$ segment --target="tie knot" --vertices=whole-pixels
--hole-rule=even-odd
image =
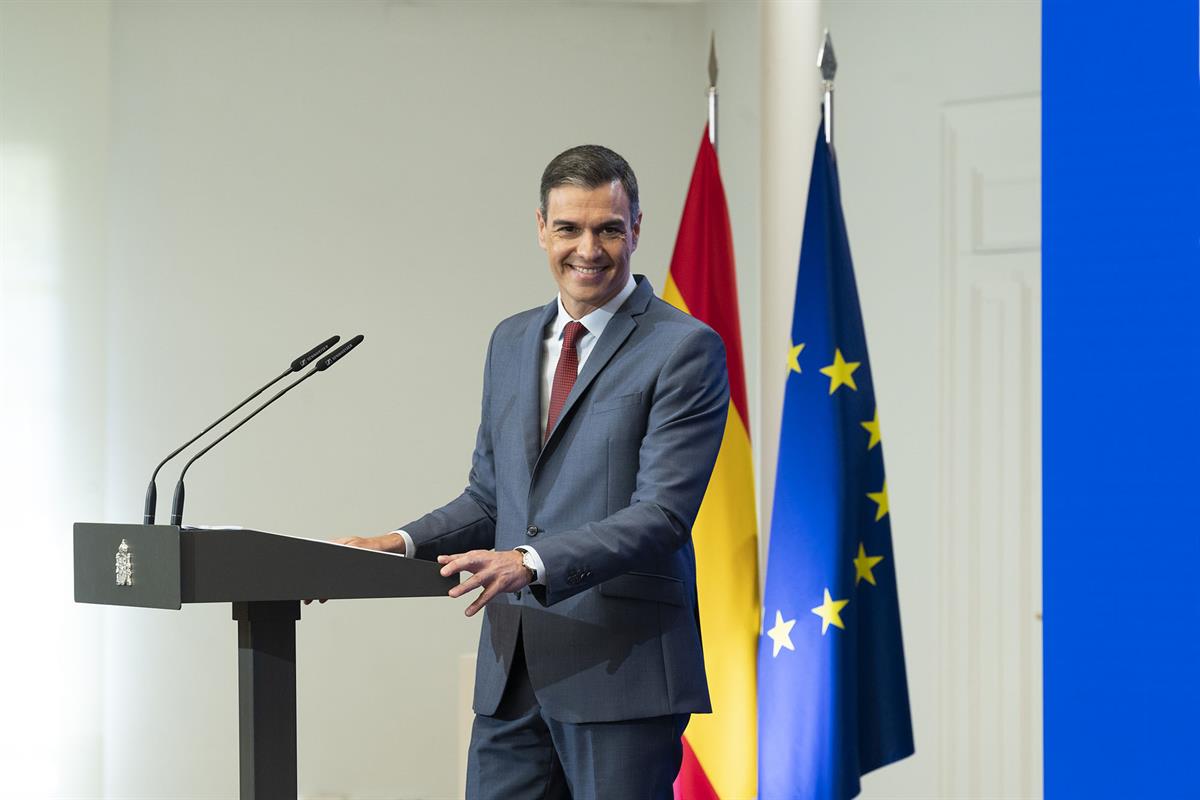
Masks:
[[[564,348],[574,349],[581,338],[589,332],[584,325],[577,321],[571,321],[564,327],[563,344]]]

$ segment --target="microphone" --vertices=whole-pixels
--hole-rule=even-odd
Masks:
[[[274,402],[300,384],[318,372],[324,372],[363,341],[364,336],[359,334],[341,346],[331,354],[321,359],[305,374],[283,388],[230,429],[191,458],[185,465],[177,482],[172,504],[171,524],[177,526],[181,525],[185,493],[184,478],[192,464]]]
[[[287,369],[255,392],[192,438],[166,456],[153,471],[146,493],[144,507],[143,524],[151,525],[155,523],[157,498],[156,477],[163,466],[182,451],[266,390],[288,375],[299,371],[319,357],[340,340],[340,336],[335,335],[314,347],[292,361]]]

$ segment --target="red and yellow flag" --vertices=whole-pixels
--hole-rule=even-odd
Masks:
[[[725,434],[712,476],[692,532],[696,554],[700,616],[707,674],[714,714],[693,716],[684,738],[684,761],[675,785],[675,795],[682,800],[747,800],[756,796],[756,656],[760,614],[757,568],[757,528],[748,413],[731,230],[717,158],[706,128],[696,160],[663,298],[718,331],[725,343],[731,396]]]

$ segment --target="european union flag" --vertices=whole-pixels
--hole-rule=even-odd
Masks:
[[[763,631],[758,656],[760,799],[844,800],[860,793],[860,775],[914,753],[880,429],[862,320],[841,203],[836,163],[825,140],[823,124],[816,141],[797,281],[765,586]]]

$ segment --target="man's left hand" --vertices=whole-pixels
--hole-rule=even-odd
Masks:
[[[449,590],[449,596],[457,598],[481,586],[484,590],[465,610],[465,616],[471,617],[500,593],[519,591],[530,583],[529,574],[523,564],[522,553],[517,551],[496,551],[474,550],[464,553],[438,556],[438,563],[442,565],[441,575],[446,577],[463,572],[472,573],[471,577]]]

